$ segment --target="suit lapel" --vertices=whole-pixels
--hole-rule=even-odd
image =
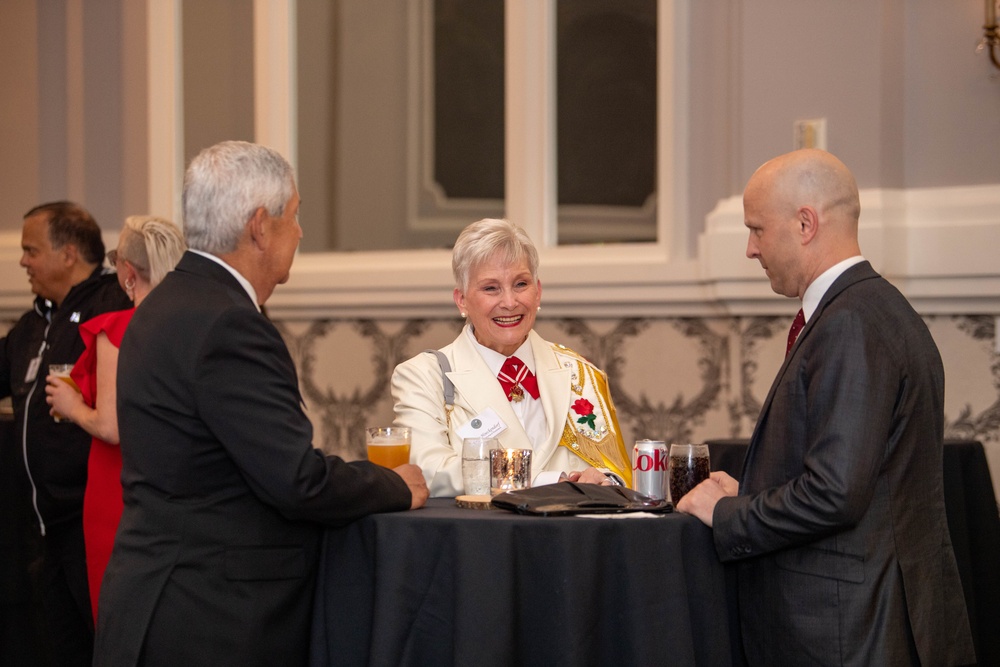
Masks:
[[[571,370],[560,366],[558,360],[548,343],[533,331],[529,334],[536,370],[536,376],[539,386],[542,405],[546,420],[546,436],[544,442],[539,445],[539,451],[536,455],[539,461],[539,465],[544,466],[555,451],[561,439],[569,408],[570,394],[569,390]]]
[[[502,446],[516,448],[523,447],[528,440],[527,435],[505,396],[499,382],[492,378],[491,371],[469,338],[466,327],[455,342],[452,348],[454,370],[447,374],[460,394],[468,405],[472,415],[479,414],[488,407],[492,407],[507,427],[498,437]]]
[[[819,320],[828,304],[847,288],[860,281],[879,277],[867,260],[850,267],[834,281],[823,296],[815,311],[801,331],[795,343],[783,362],[771,386],[763,404],[751,438],[750,445],[744,462],[743,475],[750,465],[758,440],[759,433],[762,429],[771,406],[777,388],[780,384],[786,371],[793,362],[797,364],[798,353],[804,342]]]

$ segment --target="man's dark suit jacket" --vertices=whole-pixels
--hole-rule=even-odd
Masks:
[[[277,330],[256,308],[238,282],[223,266],[188,251],[179,264],[140,305],[121,344],[118,372],[118,416],[123,459],[124,512],[100,595],[95,665],[305,665],[316,561],[322,525],[339,525],[374,512],[409,509],[411,492],[398,475],[367,462],[348,463],[312,448],[312,427],[304,413],[293,362]]]
[[[715,543],[722,561],[738,561],[740,613],[745,649],[752,665],[799,665],[966,664],[975,662],[966,609],[945,515],[942,480],[944,370],[939,353],[924,322],[893,286],[864,262],[848,269],[830,286],[780,370],[765,401],[746,458],[738,497],[721,499],[713,515]]]

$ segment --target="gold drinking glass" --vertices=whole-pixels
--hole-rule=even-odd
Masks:
[[[410,429],[406,427],[373,427],[367,429],[367,452],[369,461],[387,468],[394,468],[409,463],[410,453]]]
[[[70,374],[74,366],[73,364],[51,364],[49,367],[49,374],[56,376],[61,380],[71,386],[75,391],[80,392],[79,388],[71,377]],[[53,415],[54,421],[59,422],[66,420],[66,417],[56,412]]]

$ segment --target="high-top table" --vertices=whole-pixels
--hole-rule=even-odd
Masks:
[[[945,440],[943,451],[943,484],[949,528],[966,599],[979,665],[1000,665],[1000,538],[1000,516],[983,445],[979,441]],[[739,480],[749,440],[708,440],[712,470],[722,470]]]
[[[723,666],[741,663],[731,622],[731,600],[727,595],[726,572],[716,556],[709,529],[692,517],[676,514],[633,518],[545,517],[523,516],[501,510],[458,509],[452,499],[433,499],[421,510],[371,516],[326,534],[318,582],[311,655],[312,665],[644,665],[657,664]]]

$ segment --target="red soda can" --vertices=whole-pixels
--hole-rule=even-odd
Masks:
[[[644,439],[636,441],[633,451],[632,460],[632,468],[633,490],[650,498],[658,500],[667,498],[669,476],[668,475],[669,450],[665,441],[659,441]]]

